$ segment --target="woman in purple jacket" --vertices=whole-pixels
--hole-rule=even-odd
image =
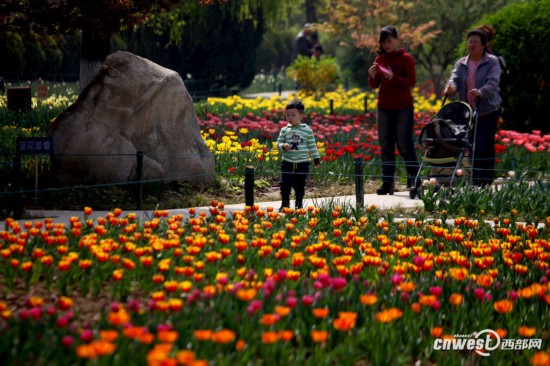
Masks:
[[[459,94],[460,100],[468,103],[478,114],[476,130],[475,150],[473,153],[475,161],[472,161],[472,181],[474,185],[483,187],[491,184],[494,179],[495,151],[494,143],[497,126],[500,115],[500,103],[499,86],[501,71],[497,57],[487,52],[487,36],[481,29],[471,30],[467,35],[467,45],[468,55],[459,59],[455,65],[450,78],[444,89],[444,94],[449,95]]]

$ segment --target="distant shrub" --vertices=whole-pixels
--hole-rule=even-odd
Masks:
[[[322,96],[325,92],[329,90],[330,86],[335,84],[339,78],[339,70],[335,58],[331,57],[323,57],[319,60],[303,56],[298,56],[294,61],[287,69],[287,73],[288,77],[296,81],[300,91],[309,96],[313,95],[318,98]]]

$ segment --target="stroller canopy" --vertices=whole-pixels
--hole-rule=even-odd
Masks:
[[[465,126],[469,128],[472,121],[473,111],[469,104],[462,102],[453,102],[443,106],[437,114],[437,118],[443,119],[445,120],[449,119],[456,124]]]

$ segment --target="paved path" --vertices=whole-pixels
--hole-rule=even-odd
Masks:
[[[396,192],[393,196],[389,195],[381,196],[374,194],[368,194],[364,195],[364,206],[367,207],[373,205],[381,209],[411,209],[424,207],[421,199],[410,199],[407,190],[400,192]],[[44,218],[53,218],[54,222],[65,223],[69,223],[70,218],[74,216],[81,218],[83,217],[83,211],[42,210],[28,210],[24,212],[28,218],[20,220],[20,222],[29,221],[40,220]],[[304,207],[311,205],[315,207],[330,207],[331,204],[335,205],[356,207],[356,199],[355,195],[346,196],[330,197],[304,200]],[[125,210],[122,215],[124,216],[128,213],[136,213],[141,220],[147,220],[152,218],[154,211],[150,210],[145,211],[135,210]],[[255,202],[260,208],[265,209],[269,207],[276,209],[280,207],[282,201],[271,201],[267,202]],[[245,209],[245,203],[237,204],[225,205],[225,211],[230,212]],[[170,215],[182,214],[187,217],[189,208],[167,210]],[[105,217],[109,211],[94,211],[90,218]],[[197,212],[209,212],[209,207],[196,207]],[[0,230],[4,229],[4,221],[0,221]]]

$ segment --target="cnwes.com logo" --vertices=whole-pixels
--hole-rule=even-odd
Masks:
[[[541,349],[542,345],[542,339],[502,339],[497,332],[491,329],[486,329],[476,332],[469,335],[454,335],[453,339],[445,338],[446,339],[439,338],[434,340],[433,350],[453,350],[461,351],[463,350],[474,351],[480,355],[486,357],[491,355],[490,352],[498,349],[505,350]]]

